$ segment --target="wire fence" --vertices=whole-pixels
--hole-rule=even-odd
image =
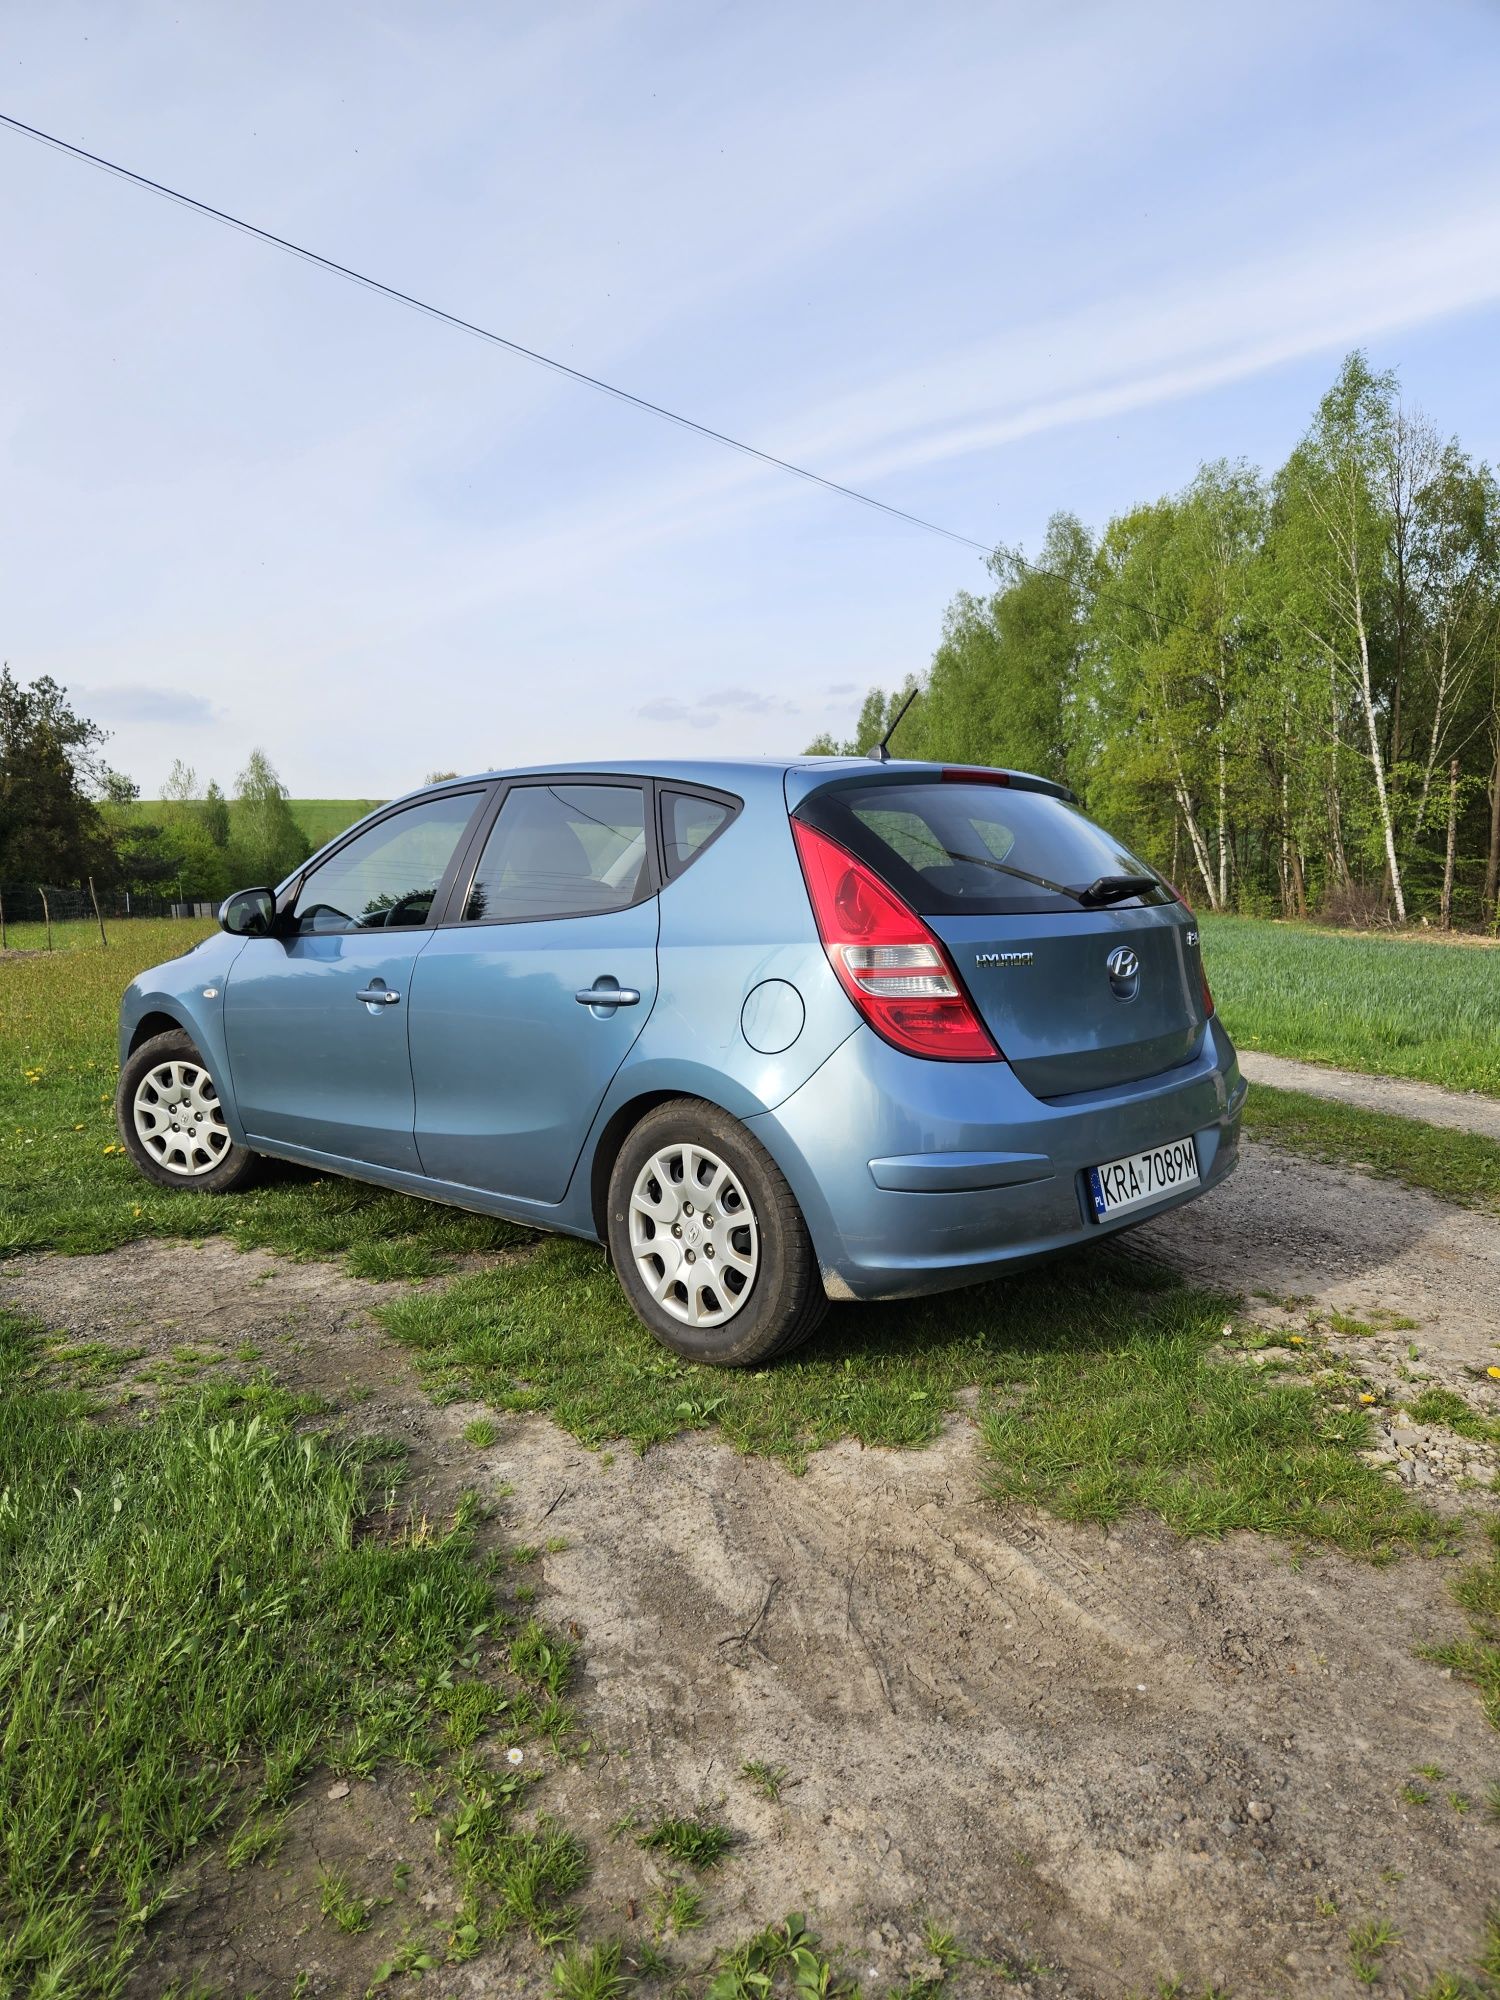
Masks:
[[[46,950],[54,947],[54,932],[62,926],[84,923],[97,927],[100,943],[108,945],[107,923],[135,918],[201,919],[214,917],[218,905],[209,901],[172,899],[113,889],[98,890],[89,877],[81,884],[0,883],[0,951],[9,947],[11,929],[42,927]]]

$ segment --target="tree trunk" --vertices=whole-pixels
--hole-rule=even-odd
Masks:
[[[1450,636],[1448,626],[1444,622],[1440,642],[1440,666],[1430,735],[1412,836],[1413,844],[1419,841],[1425,821],[1439,751],[1440,737],[1445,719],[1450,669]]]
[[[1339,765],[1341,745],[1336,664],[1330,658],[1329,673],[1330,725],[1330,767],[1327,799],[1329,828],[1330,860],[1337,885],[1342,888],[1349,887],[1350,877],[1342,836]]]
[[[1452,899],[1455,865],[1460,767],[1459,758],[1453,757],[1449,765],[1449,794],[1446,850],[1440,909],[1440,922],[1443,929],[1450,929],[1452,921]]]
[[[1189,837],[1195,861],[1211,910],[1217,912],[1219,908],[1211,860],[1206,842],[1196,819],[1185,783],[1179,775],[1176,781],[1175,789],[1184,825]]]
[[[1384,754],[1380,743],[1369,655],[1368,634],[1363,616],[1362,593],[1356,576],[1353,597],[1360,666],[1358,686],[1366,722],[1370,756],[1375,782],[1388,873],[1397,921],[1405,924],[1406,906],[1395,844],[1393,819],[1387,788]]]

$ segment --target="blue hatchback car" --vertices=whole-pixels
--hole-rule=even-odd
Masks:
[[[646,763],[518,771],[436,784],[373,812],[280,885],[237,892],[221,908],[221,933],[133,982],[120,1009],[119,1128],[142,1173],[168,1187],[223,1191],[243,1185],[263,1154],[602,1242],[639,1318],[668,1347],[705,1363],[755,1365],[803,1340],[832,1300],[890,1299],[959,1286],[1116,1231],[1206,1192],[1233,1169],[1245,1088],[1203,976],[1195,918],[1171,887],[1083,815],[1063,788],[1017,772],[811,757],[784,762]]]

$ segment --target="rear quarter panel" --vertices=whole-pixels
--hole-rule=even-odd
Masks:
[[[651,1017],[613,1084],[603,1116],[638,1094],[661,1090],[704,1096],[741,1119],[774,1107],[802,1085],[858,1025],[856,1014],[836,981],[819,940],[790,829],[779,770],[757,778],[735,822],[680,876],[660,893],[659,990]],[[796,989],[804,1012],[800,1031],[785,1049],[756,1049],[746,1039],[742,1024],[746,1001],[755,989],[774,980]]]

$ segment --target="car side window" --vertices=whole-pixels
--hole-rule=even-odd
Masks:
[[[643,788],[632,785],[546,783],[517,785],[508,792],[487,841],[464,906],[464,922],[503,921],[598,914],[637,902],[651,888]]]
[[[674,877],[682,872],[733,816],[734,808],[725,801],[688,793],[668,790],[661,793],[661,813],[664,856],[668,876]]]
[[[294,929],[303,936],[422,926],[426,921],[438,886],[476,809],[476,793],[442,794],[386,817],[347,843],[304,878],[293,912]]]

